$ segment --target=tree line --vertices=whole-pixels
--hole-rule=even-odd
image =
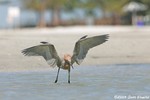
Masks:
[[[31,9],[37,12],[38,13],[39,21],[38,26],[43,27],[45,27],[46,24],[44,18],[44,13],[46,10],[50,10],[52,12],[51,16],[52,20],[51,24],[52,26],[56,26],[60,24],[60,13],[62,9],[71,11],[76,8],[86,9],[87,11],[87,15],[90,14],[92,15],[92,9],[97,8],[103,9],[102,10],[105,18],[105,12],[110,12],[115,14],[119,16],[123,15],[122,7],[132,1],[139,2],[143,3],[144,4],[148,5],[148,7],[150,10],[150,0],[23,0],[23,2],[24,6],[28,9]],[[148,10],[147,11],[149,14],[149,10]]]

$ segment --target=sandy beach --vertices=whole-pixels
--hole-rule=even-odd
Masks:
[[[0,44],[1,48],[0,55],[0,72],[24,71],[31,71],[48,70],[52,70],[42,57],[26,57],[22,55],[21,50],[22,50],[29,47],[40,44],[41,41],[46,41],[51,43],[54,44],[57,50],[58,54],[62,57],[64,53],[67,53],[72,54],[75,42],[81,37],[85,35],[92,36],[105,34],[109,34],[110,37],[108,41],[102,45],[101,45],[90,50],[86,58],[82,64],[80,65],[83,66],[98,65],[107,64],[105,65],[114,64],[133,64],[150,63],[150,27],[120,26],[77,26],[73,27],[60,27],[52,28],[36,29],[38,28],[30,29],[26,29],[4,30],[0,30]],[[79,65],[74,65],[77,66]]]

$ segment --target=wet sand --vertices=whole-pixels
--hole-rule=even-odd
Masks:
[[[58,83],[56,84],[55,85],[54,81],[56,77],[56,69],[55,71],[33,72],[28,72],[0,73],[0,100],[122,100],[122,99],[116,97],[119,96],[127,96],[123,100],[149,100],[150,82],[149,78],[150,76],[150,69],[149,64],[134,64],[132,65],[108,65],[110,66],[105,65],[101,65],[100,67],[96,66],[92,66],[80,67],[74,69],[71,73],[71,84],[67,84],[67,72],[61,70],[59,77]],[[148,99],[142,98],[135,99],[133,98],[129,98],[129,96],[131,97],[135,96],[148,97]]]
[[[102,45],[101,45],[90,50],[86,58],[82,64],[80,65],[83,66],[99,65],[122,64],[133,64],[150,63],[150,27],[135,27],[123,26],[125,27],[117,26],[114,27],[110,26],[95,26],[97,27],[89,26],[77,26],[73,27],[58,27],[54,28],[36,29],[27,29],[5,30],[0,30],[0,44],[1,48],[0,55],[0,72],[24,71],[32,71],[51,70],[49,66],[44,60],[42,57],[26,57],[22,55],[21,50],[22,50],[29,47],[40,44],[39,42],[44,41],[50,42],[50,43],[54,44],[56,48],[59,55],[63,56],[64,53],[68,53],[72,54],[75,42],[81,37],[85,35],[92,36],[105,34],[109,34],[110,36],[109,41],[108,41]],[[74,65],[77,66],[79,65]]]

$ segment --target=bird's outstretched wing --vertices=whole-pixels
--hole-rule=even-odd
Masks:
[[[55,49],[54,45],[46,43],[46,44],[39,45],[28,48],[23,50],[22,53],[26,56],[43,56],[44,58],[51,67],[55,67],[57,64],[58,67],[61,66],[61,60],[57,53],[56,49]]]
[[[105,42],[105,40],[106,42],[108,38],[108,34],[105,35],[95,36],[94,37],[86,38],[88,36],[84,36],[77,41],[74,48],[73,55],[71,60],[71,64],[73,64],[75,61],[77,64],[81,64],[81,63],[86,56],[86,54],[87,54],[89,49],[101,44]]]

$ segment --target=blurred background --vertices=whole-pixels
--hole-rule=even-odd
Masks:
[[[150,98],[150,46],[150,0],[0,0],[0,77],[0,100],[78,100],[109,100],[120,99],[114,96],[146,96]],[[73,49],[76,41],[83,36],[88,35],[89,37],[103,34],[109,34],[109,38],[107,42],[89,51],[86,58],[80,66],[75,65],[74,70],[71,70],[71,83],[69,86],[66,80],[67,80],[67,71],[61,71],[59,78],[60,80],[58,84],[54,84],[55,76],[56,78],[57,67],[51,68],[42,57],[25,57],[21,52],[23,49],[37,45],[39,45],[41,41],[46,41],[55,45],[57,51],[60,57],[63,57],[65,53],[72,54]],[[147,100],[148,99],[143,97],[142,100]],[[132,98],[122,98],[125,99],[134,99]]]
[[[0,0],[0,29],[18,28],[35,27],[48,27],[63,26],[84,25],[130,25],[141,26],[150,25],[150,0]]]

